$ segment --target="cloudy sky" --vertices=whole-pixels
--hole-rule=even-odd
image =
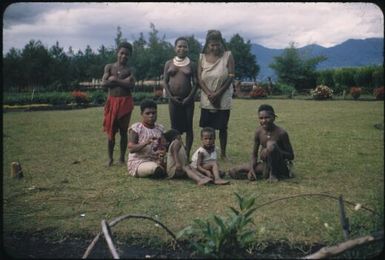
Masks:
[[[207,29],[219,29],[228,41],[237,32],[246,40],[271,48],[283,48],[288,47],[290,42],[294,42],[298,48],[310,44],[318,44],[325,47],[330,47],[341,43],[348,39],[362,39],[374,37],[384,37],[384,19],[380,8],[373,3],[265,3],[259,2],[249,3],[174,3],[170,2],[154,3],[147,2],[143,3],[87,3],[83,2],[65,3],[38,3],[15,3],[8,6],[3,12],[3,54],[13,47],[21,49],[32,39],[41,41],[46,47],[51,47],[57,40],[60,46],[68,50],[69,45],[75,50],[84,50],[88,44],[95,51],[102,45],[109,47],[113,47],[118,25],[122,28],[123,37],[131,42],[139,37],[139,33],[143,32],[146,37],[150,31],[150,23],[154,24],[160,36],[171,42],[178,36],[193,35],[203,43]]]

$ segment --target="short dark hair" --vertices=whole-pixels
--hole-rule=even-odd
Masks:
[[[176,137],[180,135],[180,132],[178,130],[174,129],[171,129],[163,133],[163,135],[167,142],[172,142]]]
[[[203,135],[203,133],[209,133],[213,134],[213,135],[215,139],[215,129],[211,127],[205,127],[201,129],[201,138]]]
[[[118,46],[117,51],[118,51],[122,48],[126,48],[128,51],[130,56],[131,55],[132,55],[133,48],[131,44],[129,42],[123,41],[124,42],[120,42]]]
[[[276,116],[274,110],[272,106],[267,104],[264,104],[260,105],[258,109],[258,113],[262,111],[267,111],[271,113],[272,115]]]
[[[143,113],[146,108],[152,108],[157,109],[157,105],[155,101],[148,99],[146,99],[142,101],[140,105],[141,113]]]
[[[175,40],[174,45],[175,47],[177,44],[177,42],[182,40],[187,42],[188,45],[188,41],[187,38],[182,36],[183,37],[179,37]]]

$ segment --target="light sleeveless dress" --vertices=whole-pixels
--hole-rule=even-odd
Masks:
[[[199,57],[200,65],[202,70],[201,77],[209,90],[214,91],[222,85],[224,81],[228,78],[228,70],[227,66],[229,57],[231,53],[230,51],[225,51],[222,57],[218,59],[215,63],[210,63],[206,61],[205,55],[202,52]],[[205,109],[216,110],[227,110],[231,109],[232,103],[232,98],[234,90],[232,85],[227,89],[222,96],[219,108],[216,108],[212,105],[207,96],[202,90],[201,93],[201,97],[200,104],[201,108]]]

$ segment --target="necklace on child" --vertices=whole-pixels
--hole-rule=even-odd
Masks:
[[[271,137],[271,132],[270,131],[266,131],[267,140],[268,139],[272,138]]]
[[[177,55],[175,58],[174,56],[173,63],[174,65],[180,67],[188,65],[190,63],[190,59],[186,56],[185,58],[179,58]]]

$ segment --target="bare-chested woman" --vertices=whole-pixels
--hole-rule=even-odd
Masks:
[[[117,61],[111,64],[107,64],[104,69],[104,73],[102,79],[102,84],[103,88],[108,89],[108,98],[104,108],[103,130],[108,134],[108,166],[113,165],[113,154],[115,143],[115,134],[119,131],[121,137],[120,142],[120,157],[119,162],[124,166],[125,159],[125,155],[127,148],[127,131],[131,116],[131,113],[134,107],[131,91],[135,84],[135,79],[130,69],[127,65],[128,58],[132,53],[132,45],[127,42],[122,42],[117,49]]]
[[[178,37],[175,42],[175,49],[176,57],[166,62],[164,69],[164,81],[163,83],[169,97],[169,111],[171,124],[171,128],[178,130],[181,134],[186,133],[186,153],[189,158],[191,148],[193,141],[193,124],[192,126],[194,111],[194,98],[197,88],[196,84],[197,82],[196,65],[187,57],[188,51],[188,43],[187,39],[183,37]]]

